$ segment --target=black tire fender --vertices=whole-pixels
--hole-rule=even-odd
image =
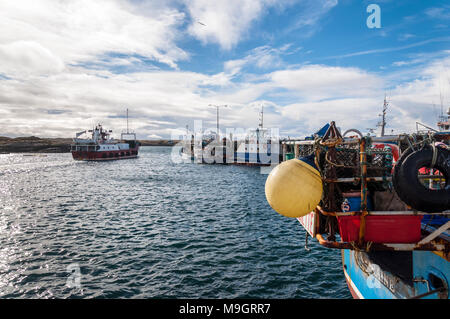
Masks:
[[[407,148],[401,155],[398,160],[395,164],[392,177],[392,182],[394,189],[401,199],[401,197],[399,194],[402,190],[401,186],[399,186],[399,180],[401,180],[400,173],[400,169],[403,163],[407,157],[413,153],[413,151],[411,148]]]
[[[408,205],[417,210],[430,213],[437,212],[441,212],[450,209],[450,188],[449,184],[450,170],[450,151],[446,149],[438,147],[434,150],[430,147],[425,148],[405,155],[407,155],[400,164],[396,172],[394,171],[395,178],[393,182],[399,197]],[[424,186],[418,177],[418,170],[423,167],[431,167],[433,152],[437,152],[434,168],[438,169],[443,175],[446,181],[445,188],[437,190],[431,189]]]

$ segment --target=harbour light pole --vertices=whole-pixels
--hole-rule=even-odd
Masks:
[[[219,108],[222,107],[228,107],[228,105],[221,105],[209,104],[209,106],[211,106],[216,107],[217,111],[217,121],[216,119],[217,127],[217,134],[219,137]]]

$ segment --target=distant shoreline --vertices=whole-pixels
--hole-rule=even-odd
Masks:
[[[66,153],[70,152],[70,146],[72,143],[72,138],[41,138],[33,136],[12,138],[0,136],[0,154],[5,153]],[[174,146],[178,141],[166,140],[162,139],[160,140],[139,140],[142,146]]]

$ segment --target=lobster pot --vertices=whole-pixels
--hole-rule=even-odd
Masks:
[[[285,158],[285,160],[290,160],[295,158],[295,154],[293,153],[286,153]]]

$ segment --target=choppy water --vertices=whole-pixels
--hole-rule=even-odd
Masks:
[[[311,252],[304,250],[305,233],[297,221],[279,216],[272,210],[265,200],[264,185],[267,175],[261,175],[258,168],[214,165],[175,164],[170,161],[170,147],[142,147],[138,159],[107,162],[74,162],[69,154],[47,154],[43,156],[25,156],[21,154],[0,155],[0,297],[9,298],[208,298],[350,298],[342,270],[340,251],[324,249],[310,239]]]

